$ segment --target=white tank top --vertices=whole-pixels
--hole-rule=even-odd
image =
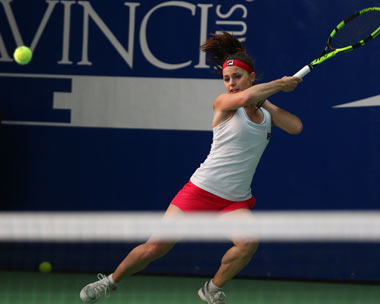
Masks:
[[[257,124],[252,122],[248,116],[244,108],[238,108],[232,117],[213,128],[213,140],[210,152],[206,159],[194,173],[190,179],[192,183],[204,190],[223,198],[233,201],[244,201],[252,198],[251,189],[252,179],[260,159],[269,141],[271,132],[271,117],[269,112],[262,108],[264,115],[263,123]]]

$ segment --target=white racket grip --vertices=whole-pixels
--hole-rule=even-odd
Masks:
[[[308,65],[305,66],[295,74],[292,76],[296,77],[301,78],[301,79],[308,74],[311,70],[310,66]]]

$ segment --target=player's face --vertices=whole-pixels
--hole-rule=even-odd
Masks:
[[[223,75],[224,85],[228,93],[233,94],[246,89],[252,86],[255,79],[255,74],[254,72],[250,73],[243,69],[239,67],[235,66],[228,66],[230,67],[226,67],[223,71]]]

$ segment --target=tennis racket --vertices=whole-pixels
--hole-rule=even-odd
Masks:
[[[380,7],[372,7],[361,10],[355,13],[338,24],[335,29],[331,33],[325,47],[319,56],[310,63],[297,72],[294,76],[297,77],[302,78],[308,74],[314,67],[331,58],[337,55],[345,53],[358,48],[366,44],[380,34]]]

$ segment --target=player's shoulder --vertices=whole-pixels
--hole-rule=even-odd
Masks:
[[[214,106],[214,108],[218,108],[223,102],[226,98],[228,98],[230,94],[224,93],[222,93],[218,95],[215,99],[213,104]]]

